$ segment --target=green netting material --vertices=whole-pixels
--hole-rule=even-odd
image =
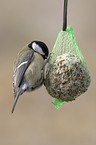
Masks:
[[[53,103],[55,106],[57,108],[62,105],[64,101],[69,102],[67,101],[72,101],[79,96],[85,92],[86,92],[90,84],[90,77],[89,72],[87,67],[83,56],[77,44],[74,36],[73,29],[71,26],[69,26],[66,31],[62,31],[59,33],[54,46],[52,50],[52,53],[50,54],[49,63],[47,67],[45,85],[48,92],[52,97],[56,98],[55,102]]]
[[[85,66],[86,68],[86,62],[85,64],[84,58],[81,52],[81,51],[78,46],[75,39],[73,30],[72,26],[68,26],[66,30],[67,31],[61,31],[58,35],[54,46],[51,54],[52,59],[50,59],[50,63],[53,63],[56,59],[56,57],[61,55],[65,53],[69,53],[74,54],[79,58],[80,58],[80,59],[83,63]]]

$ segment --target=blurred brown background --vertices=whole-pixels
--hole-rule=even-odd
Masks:
[[[22,47],[28,43],[33,40],[42,40],[49,46],[50,52],[54,44],[57,36],[62,27],[62,6],[63,0],[4,0],[0,0],[0,145],[96,145],[96,0],[69,0],[68,11],[68,24],[73,26],[77,42],[85,58],[87,64],[90,71],[92,81],[91,85],[86,93],[78,98],[74,101],[64,105],[57,110],[55,108],[51,102],[55,100],[48,95],[47,91],[43,86],[36,91],[31,93],[26,93],[21,96],[16,106],[16,108],[13,115],[10,112],[14,101],[13,94],[12,82],[13,68],[13,63],[16,56],[18,52]]]

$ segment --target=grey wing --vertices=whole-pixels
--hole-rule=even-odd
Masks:
[[[25,72],[28,67],[29,66],[33,59],[34,51],[32,50],[28,50],[26,51],[21,55],[18,57],[17,58],[14,65],[14,69],[13,80],[14,96],[15,97],[17,93],[18,89],[18,87],[19,87],[22,80]]]

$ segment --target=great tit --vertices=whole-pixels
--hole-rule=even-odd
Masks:
[[[45,43],[44,43],[40,41],[32,41],[32,42],[24,47],[18,54],[14,63],[14,67],[13,72],[14,70],[13,77],[13,85],[15,101],[12,109],[11,113],[13,113],[16,104],[20,95],[21,95],[26,91],[32,91],[37,88],[41,86],[44,82],[44,69],[46,64],[48,60],[49,52],[48,48]]]

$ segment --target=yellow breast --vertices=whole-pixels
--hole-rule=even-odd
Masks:
[[[42,69],[44,64],[44,60],[42,56],[40,54],[36,53],[34,53],[34,59],[30,65],[29,66],[24,76],[26,80],[27,80],[30,85],[35,85],[37,81],[39,81],[41,77],[41,69]]]

